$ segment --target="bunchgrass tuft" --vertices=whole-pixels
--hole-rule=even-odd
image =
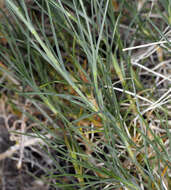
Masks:
[[[170,152],[171,102],[170,34],[171,12],[171,2],[161,0],[157,1],[99,0],[94,1],[82,0],[44,0],[18,1],[6,0],[6,13],[2,18],[0,28],[1,39],[6,39],[5,44],[0,40],[0,61],[1,78],[5,75],[8,81],[6,87],[2,83],[2,87],[10,90],[17,96],[22,97],[30,103],[32,108],[41,114],[46,122],[42,122],[42,118],[37,118],[25,108],[24,115],[38,125],[33,128],[32,138],[40,138],[45,155],[51,160],[51,167],[47,167],[43,178],[44,182],[49,183],[53,189],[87,189],[146,190],[167,190],[171,188]],[[27,137],[29,133],[26,128],[23,132]],[[21,111],[15,100],[13,104]],[[33,143],[28,145],[33,146]]]

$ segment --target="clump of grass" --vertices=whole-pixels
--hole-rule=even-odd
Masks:
[[[42,123],[40,131],[35,128],[35,133],[44,140],[47,145],[55,151],[56,155],[48,153],[53,162],[54,169],[49,170],[44,180],[51,183],[52,187],[66,189],[170,189],[170,106],[171,100],[169,54],[170,44],[170,5],[168,1],[149,2],[141,1],[133,2],[124,0],[120,1],[111,0],[101,1],[71,1],[61,0],[57,1],[51,0],[24,2],[6,0],[6,4],[10,14],[1,25],[1,32],[7,41],[6,47],[1,45],[1,61],[8,69],[1,68],[1,70],[20,82],[12,90],[17,94],[30,100],[37,110],[50,122],[46,125]],[[49,139],[41,137],[46,134],[50,134]],[[131,49],[124,49],[128,47],[135,47]],[[59,159],[64,161],[59,163]]]

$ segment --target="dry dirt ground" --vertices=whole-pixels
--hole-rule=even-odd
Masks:
[[[18,154],[16,153],[9,158],[8,157],[1,160],[0,159],[0,190],[35,190],[40,190],[38,189],[44,190],[51,189],[49,188],[39,180],[37,180],[28,173],[37,174],[34,176],[40,177],[44,172],[42,171],[37,167],[30,163],[23,160],[21,168],[17,168],[18,158]],[[9,151],[11,147],[15,146],[15,142],[10,140],[10,135],[7,128],[6,127],[3,117],[0,117],[0,153],[2,156],[4,152],[8,152]],[[33,154],[33,152],[28,148],[27,147],[25,151],[24,149],[24,154]],[[34,163],[36,160],[41,163],[41,158],[37,153],[37,157],[35,154],[34,158],[35,160]],[[31,158],[29,162],[32,162]],[[1,159],[1,155],[0,158]]]
[[[12,112],[10,107],[7,103],[6,99],[3,94],[0,99],[0,190],[49,190],[53,188],[41,181],[41,177],[45,174],[46,176],[46,170],[51,168],[53,163],[50,161],[42,150],[42,144],[40,140],[32,137],[27,138],[26,136],[16,133],[22,132],[23,130],[29,134],[33,134],[32,127],[33,123],[25,117],[21,122],[21,118]]]

